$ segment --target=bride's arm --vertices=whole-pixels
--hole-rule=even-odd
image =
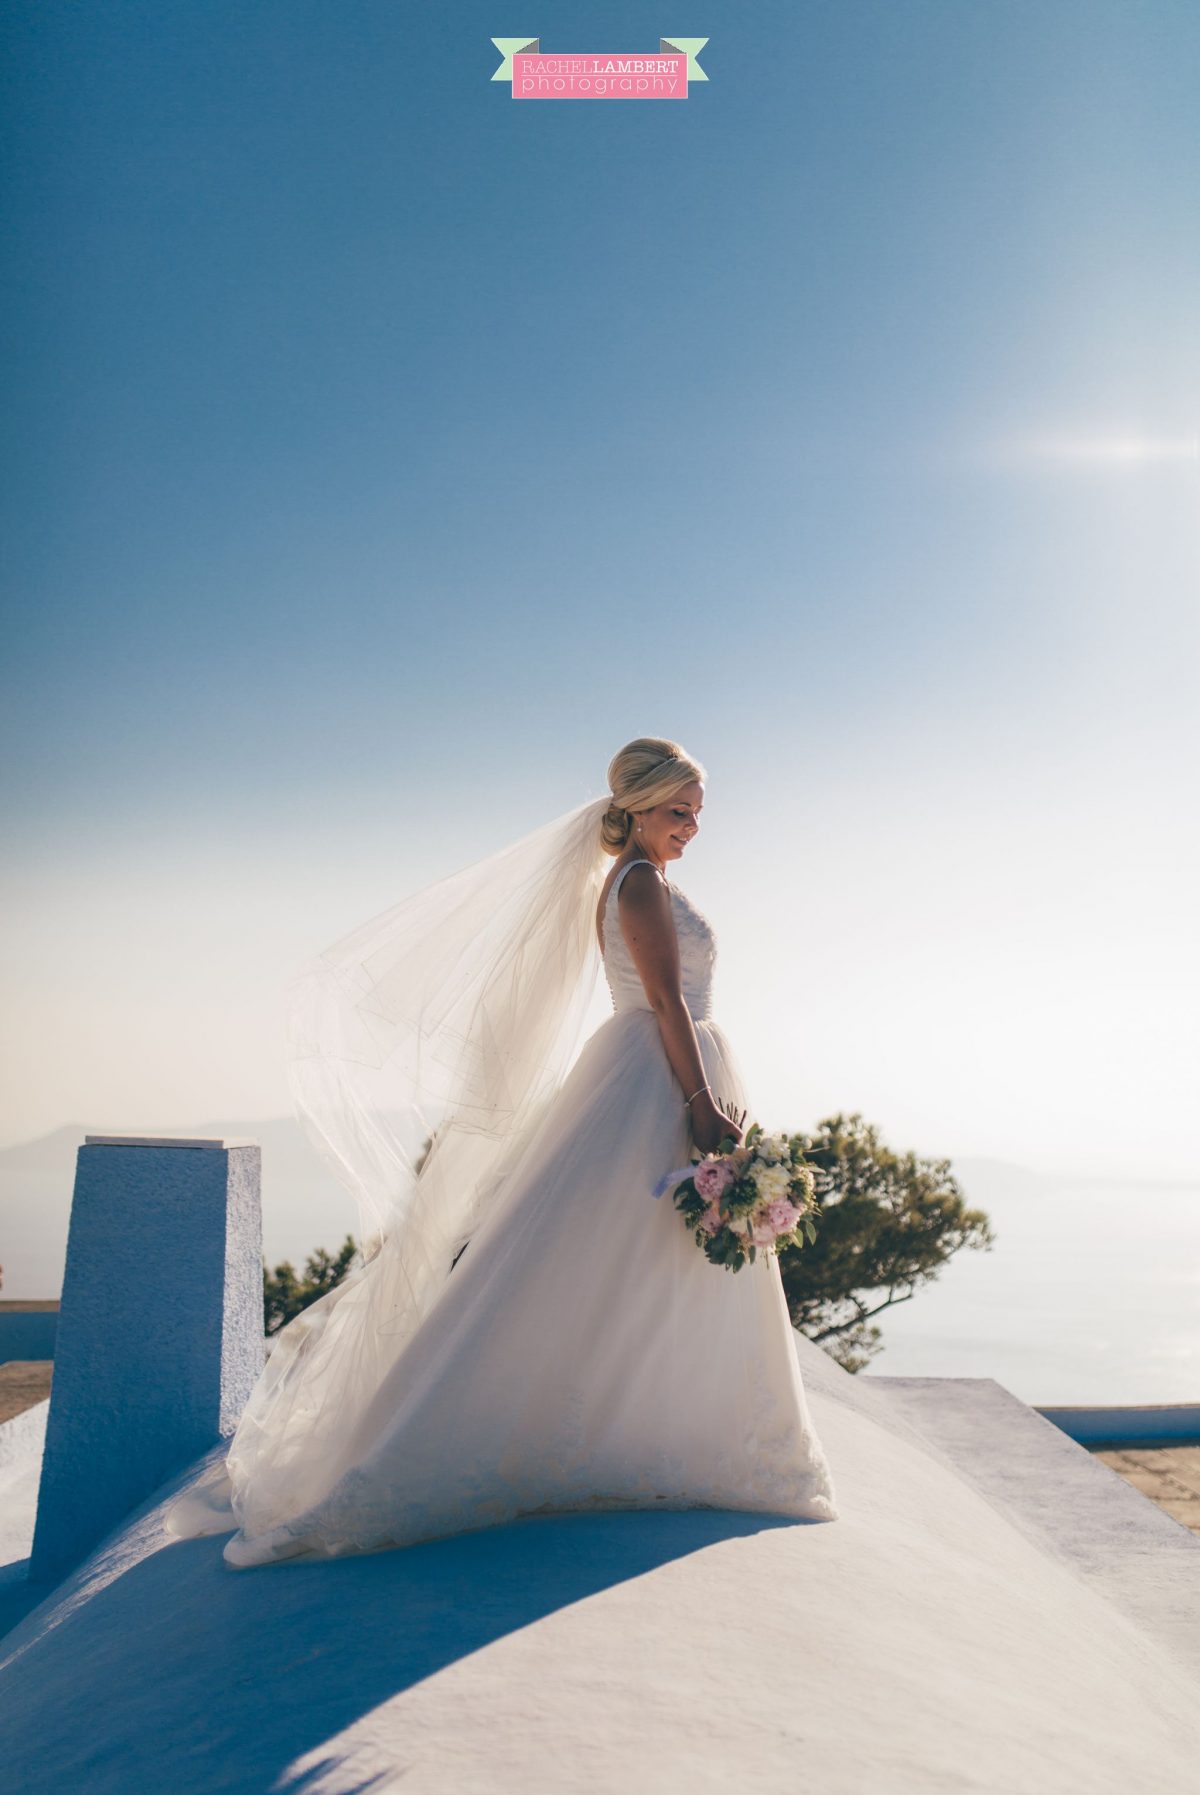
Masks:
[[[720,1109],[713,1095],[705,1088],[706,1078],[695,1026],[683,996],[677,936],[667,886],[652,866],[642,873],[637,865],[623,878],[617,897],[619,922],[649,1002],[657,1018],[667,1055],[684,1097],[692,1097],[690,1112],[693,1138],[702,1151],[711,1151],[726,1134],[740,1141],[742,1129]]]

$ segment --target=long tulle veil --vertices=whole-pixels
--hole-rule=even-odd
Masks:
[[[287,992],[286,1043],[292,1099],[310,1139],[357,1202],[361,1251],[344,1280],[279,1331],[222,1462],[174,1503],[166,1524],[176,1534],[215,1531],[233,1520],[248,1533],[261,1534],[314,1504],[338,1480],[373,1395],[440,1292],[457,1256],[491,1206],[502,1201],[506,1172],[559,1088],[578,1051],[600,964],[594,918],[607,860],[599,839],[606,797],[586,802],[488,857],[415,893],[351,932],[300,970]]]

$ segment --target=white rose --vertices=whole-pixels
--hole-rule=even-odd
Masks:
[[[781,1198],[787,1198],[790,1191],[790,1170],[781,1164],[755,1167],[754,1181],[759,1197],[768,1202]]]

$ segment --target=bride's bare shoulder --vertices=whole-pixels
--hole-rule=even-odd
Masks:
[[[605,878],[602,893],[602,902],[606,901],[615,881],[621,879],[621,893],[658,887],[666,888],[665,875],[651,862],[642,858],[618,861]]]
[[[628,876],[621,879],[618,891],[618,909],[627,916],[643,922],[650,918],[664,918],[669,910],[669,883],[660,869],[648,861],[628,862]]]
[[[650,862],[644,859],[618,860],[605,876],[597,907],[597,936],[603,948],[603,921],[612,889],[617,880],[621,880],[618,904],[624,896],[627,904],[632,900],[635,906],[640,902],[643,894],[657,887],[666,892],[668,888],[665,876]],[[629,876],[621,877],[627,871]]]

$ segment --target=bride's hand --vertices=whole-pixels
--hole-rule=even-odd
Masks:
[[[696,1098],[692,1106],[691,1131],[693,1140],[703,1153],[712,1153],[725,1138],[732,1137],[735,1145],[741,1142],[746,1110],[727,1115],[706,1091]]]

